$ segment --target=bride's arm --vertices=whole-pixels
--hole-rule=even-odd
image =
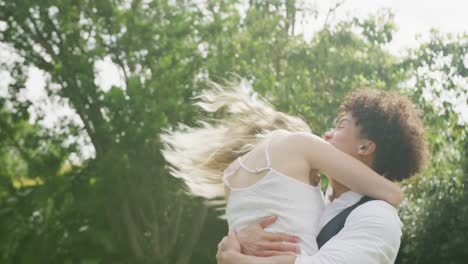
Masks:
[[[290,135],[288,140],[304,157],[311,167],[317,169],[356,192],[378,199],[384,200],[394,205],[399,204],[403,199],[403,194],[401,188],[377,173],[360,161],[338,149],[323,139],[313,134],[298,132]]]

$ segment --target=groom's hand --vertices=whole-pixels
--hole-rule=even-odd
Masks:
[[[242,256],[240,252],[241,250],[239,242],[236,235],[235,231],[231,230],[230,230],[227,236],[224,237],[218,245],[218,248],[216,256],[217,262],[219,264],[232,264],[239,263]]]
[[[237,232],[237,237],[240,243],[242,253],[248,255],[264,257],[284,255],[292,255],[300,253],[300,248],[296,243],[301,242],[298,237],[280,233],[270,233],[265,231],[264,228],[275,222],[277,218],[276,216],[269,216],[261,219],[255,223]],[[293,244],[286,244],[288,243],[295,243]]]

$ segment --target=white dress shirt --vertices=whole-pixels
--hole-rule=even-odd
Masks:
[[[353,210],[349,215],[342,230],[335,236],[328,241],[316,254],[311,256],[299,255],[296,259],[295,264],[340,264],[344,263],[349,264],[381,264],[394,263],[397,255],[400,244],[402,224],[395,207],[383,201],[376,200],[364,203]],[[362,197],[362,195],[351,191],[344,193],[330,203],[328,198],[330,193],[331,188],[329,186],[325,199],[326,207],[320,222],[320,229],[333,218],[346,208],[358,202]]]

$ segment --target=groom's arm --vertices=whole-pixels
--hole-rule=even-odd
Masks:
[[[394,263],[399,249],[401,236],[401,223],[396,209],[385,202],[381,201],[372,201],[364,204],[355,209],[347,218],[344,228],[321,248],[318,253],[312,256],[299,256],[294,263],[299,264],[339,264],[343,263],[352,264],[367,264],[376,263],[381,264]]]
[[[230,230],[229,234],[223,238],[221,242],[218,245],[218,250],[216,255],[217,263],[220,264],[294,264],[295,260],[295,255],[291,253],[288,255],[277,256],[271,257],[259,257],[246,255],[241,253],[241,246],[236,233],[232,230]]]
[[[281,233],[269,233],[264,230],[266,227],[272,224],[277,220],[277,216],[268,216],[270,217],[265,217],[241,230],[236,234],[241,246],[241,252],[242,254],[260,257],[267,257],[283,255],[299,254],[301,251],[297,243],[301,242],[299,237]]]
[[[217,264],[295,264],[295,256],[285,256],[263,257],[257,257],[253,256],[245,255],[239,252],[235,252],[229,251],[230,252],[218,253],[217,258]]]

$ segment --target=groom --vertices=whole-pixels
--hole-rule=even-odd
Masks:
[[[319,250],[314,256],[295,255],[300,249],[294,244],[300,242],[299,238],[285,234],[269,233],[262,230],[276,220],[275,216],[267,217],[236,233],[232,231],[219,243],[217,256],[218,264],[242,263],[246,264],[279,263],[313,264],[346,263],[350,264],[381,263],[394,263],[400,244],[402,225],[396,208],[383,201],[370,199],[352,191],[328,176],[329,184],[325,197],[326,208],[320,222],[320,232],[317,239]],[[340,108],[340,117],[335,127],[323,135],[324,139],[339,149],[358,159],[388,179],[394,181],[406,179],[419,172],[427,156],[427,145],[424,139],[424,129],[418,112],[408,98],[394,93],[359,90],[347,96]]]

